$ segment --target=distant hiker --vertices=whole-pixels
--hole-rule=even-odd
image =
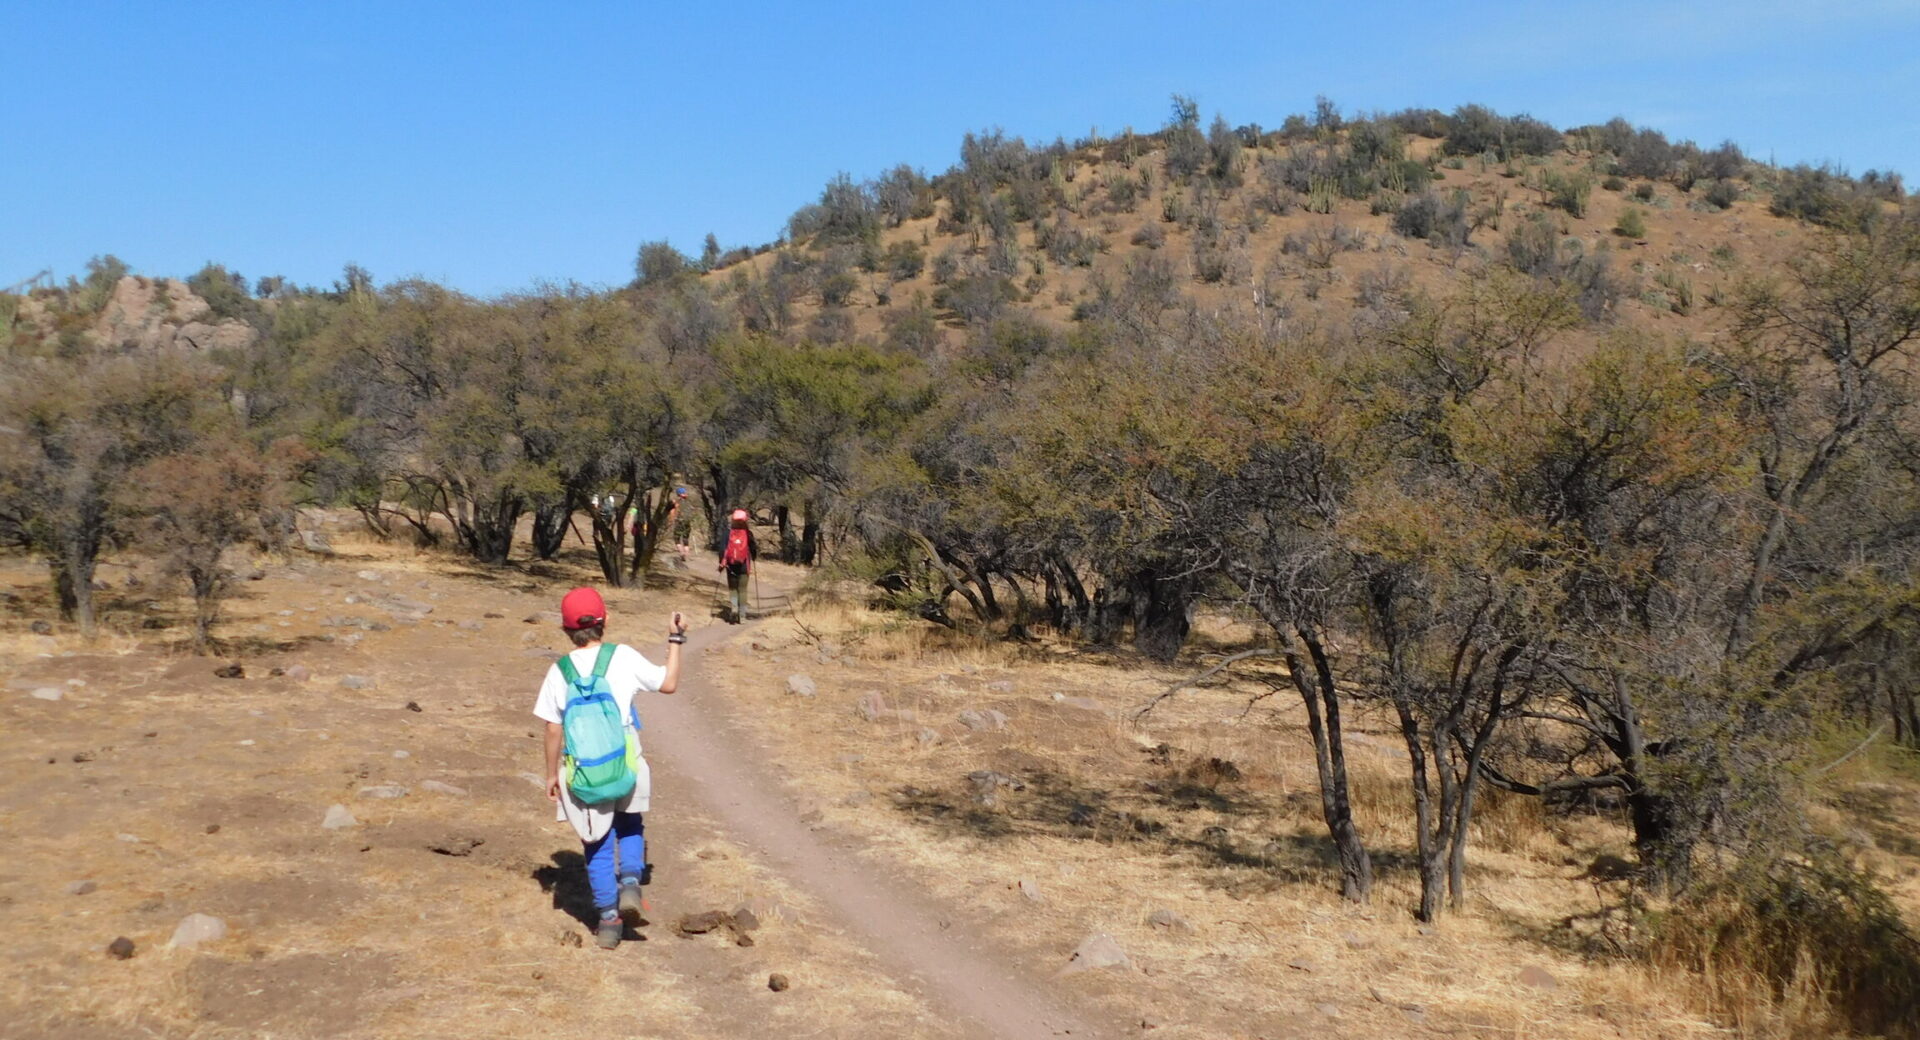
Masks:
[[[757,553],[757,544],[749,528],[749,513],[744,509],[735,509],[731,514],[729,534],[721,555],[719,569],[725,572],[730,602],[730,615],[728,619],[734,625],[744,621],[748,585]]]
[[[642,814],[650,809],[650,773],[639,744],[640,719],[634,697],[642,690],[673,694],[678,686],[687,627],[679,611],[671,615],[665,666],[655,665],[629,646],[603,642],[607,613],[602,597],[593,588],[578,587],[564,595],[561,605],[562,626],[576,648],[549,667],[537,697],[534,714],[545,722],[546,793],[556,804],[556,819],[570,823],[583,843],[586,874],[599,916],[595,939],[602,948],[613,949],[622,941],[625,924],[637,924],[645,904],[639,887],[647,872]]]
[[[691,548],[690,543],[692,527],[691,507],[686,502],[688,491],[685,486],[675,488],[672,509],[669,516],[676,551],[680,561],[679,566],[685,568],[689,562]]]

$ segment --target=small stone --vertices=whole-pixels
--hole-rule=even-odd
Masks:
[[[408,789],[400,785],[389,784],[387,785],[375,785],[360,789],[357,793],[361,797],[384,799],[391,799],[403,797],[408,793]]]
[[[91,880],[81,880],[70,883],[66,888],[68,895],[81,896],[89,894],[97,890],[97,883]]]
[[[222,826],[218,823],[209,823],[204,828],[204,833],[211,835],[219,833]]]
[[[405,706],[406,710],[417,713],[421,713],[425,710],[415,701],[409,700]]]
[[[1194,930],[1190,922],[1181,915],[1169,909],[1162,908],[1154,911],[1146,918],[1149,926],[1176,934],[1191,934]]]
[[[1315,1005],[1315,1010],[1322,1015],[1329,1018],[1336,1018],[1340,1017],[1340,1011],[1338,1007],[1329,1003],[1319,1003]]]
[[[381,576],[378,572],[371,570],[361,570],[356,572],[355,577],[362,581],[372,582],[381,580]]]
[[[935,730],[923,727],[916,734],[916,741],[922,746],[932,746],[938,744],[942,739],[940,734]]]
[[[122,832],[116,835],[116,839],[122,842],[132,844],[139,844],[143,843],[143,839],[136,835]]]
[[[52,634],[53,628],[51,624],[43,620],[38,620],[31,623],[30,628],[31,632],[37,635],[47,636]]]
[[[437,780],[430,779],[420,782],[419,786],[421,790],[458,797],[465,797],[468,793],[466,789]]]
[[[678,931],[684,936],[704,934],[729,925],[733,917],[725,911],[712,910],[682,916],[677,924]]]
[[[1112,967],[1126,968],[1131,966],[1130,960],[1114,939],[1106,933],[1095,933],[1088,936],[1071,955],[1061,974],[1066,976],[1084,971]]]
[[[1294,959],[1286,963],[1288,967],[1302,972],[1311,973],[1315,970],[1315,966],[1309,961],[1302,959]]]
[[[1003,713],[994,709],[967,709],[958,713],[957,720],[968,729],[974,731],[999,731],[1005,729],[1009,718]]]
[[[392,752],[392,757],[395,759],[406,759],[410,757],[410,752],[403,750],[396,750]]]
[[[1046,901],[1045,897],[1033,879],[1024,877],[1017,880],[1015,887],[1025,899],[1031,902],[1041,903]]]
[[[871,793],[864,790],[849,793],[841,801],[842,805],[848,807],[860,807],[869,804],[872,799]]]
[[[305,666],[298,663],[285,669],[285,677],[296,682],[305,682],[311,678],[311,670]]]
[[[362,675],[350,674],[342,677],[339,681],[339,685],[344,688],[357,690],[374,688],[376,684],[372,678]]]
[[[168,945],[177,948],[186,948],[224,938],[228,932],[227,926],[222,919],[201,913],[191,913],[181,920],[174,931]]]
[[[1348,948],[1356,951],[1368,949],[1374,945],[1373,941],[1370,937],[1365,937],[1356,932],[1350,931],[1343,934],[1343,941]]]
[[[1009,694],[1014,691],[1015,687],[1013,682],[1006,680],[1001,680],[984,684],[984,689],[991,692]]]
[[[572,930],[561,932],[559,936],[559,941],[562,946],[572,947],[577,948],[583,946],[583,940],[581,935],[577,932]]]
[[[357,826],[359,821],[353,815],[344,805],[336,803],[327,810],[321,826],[326,829],[338,829]]]
[[[877,721],[886,715],[888,710],[884,696],[878,691],[867,691],[856,701],[855,712],[866,721],[873,722]]]
[[[80,751],[72,754],[71,761],[75,763],[84,763],[92,761],[95,756],[91,751]]]
[[[466,620],[459,623],[458,627],[463,630],[474,631],[478,631],[482,630],[484,626],[480,621],[474,620]]]
[[[1529,965],[1522,968],[1517,976],[1520,983],[1531,987],[1548,991],[1556,990],[1559,985],[1557,978],[1543,968],[1536,965]]]
[[[134,942],[126,936],[118,936],[106,948],[107,954],[115,960],[127,960],[134,956],[136,949]]]
[[[809,676],[797,673],[789,676],[786,681],[787,692],[792,695],[810,698],[817,695],[817,687],[815,681]]]
[[[455,857],[467,857],[478,847],[484,844],[484,838],[457,836],[447,838],[427,846],[429,850],[444,855]]]
[[[1083,804],[1077,804],[1071,807],[1067,815],[1067,822],[1076,826],[1090,826],[1097,820],[1097,812],[1093,807]]]
[[[768,984],[769,989],[774,992],[783,992],[790,988],[790,980],[785,974],[776,972],[769,975]]]
[[[757,930],[761,925],[758,915],[749,907],[744,905],[735,909],[733,913],[733,926],[740,931],[750,931]]]
[[[235,663],[216,668],[213,674],[217,677],[227,679],[240,679],[245,677],[244,667],[239,664]]]
[[[44,701],[58,701],[62,699],[64,691],[57,687],[40,687],[32,690],[29,696]]]

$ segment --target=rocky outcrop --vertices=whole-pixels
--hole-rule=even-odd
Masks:
[[[258,339],[259,331],[239,319],[215,317],[209,304],[180,280],[152,279],[129,275],[121,278],[86,334],[95,344],[110,349],[149,351],[171,349],[201,351],[246,349]],[[52,318],[40,301],[27,297],[20,306],[18,318],[24,324],[50,327]]]

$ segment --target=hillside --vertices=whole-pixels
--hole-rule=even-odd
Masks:
[[[182,280],[143,277],[105,256],[69,285],[0,298],[0,630],[13,758],[0,769],[0,818],[30,838],[27,869],[0,881],[0,923],[25,936],[0,1004],[46,1036],[113,1027],[167,1036],[514,1034],[531,1013],[578,1031],[624,1021],[595,1008],[645,989],[645,1035],[735,1036],[757,1024],[836,1037],[1075,1035],[1610,1037],[1920,1037],[1920,848],[1920,372],[1920,215],[1896,175],[1775,167],[1617,122],[1565,130],[1476,107],[1345,117],[1329,102],[1274,129],[1212,121],[1183,98],[1162,130],[1034,146],[996,132],[967,135],[953,169],[836,178],[764,249],[641,245],[630,286],[547,286],[484,300],[417,278],[382,284],[354,265],[329,289],[244,278],[216,262]],[[522,687],[561,646],[550,604],[575,584],[605,588],[617,618],[697,617],[687,695],[654,710],[663,922],[714,909],[728,924],[606,953],[582,946],[578,843],[550,826]],[[713,556],[737,508],[758,536],[763,566],[743,618],[718,607]],[[159,948],[190,908],[225,917],[236,933],[194,949]],[[472,997],[448,1017],[429,995],[448,986]]]

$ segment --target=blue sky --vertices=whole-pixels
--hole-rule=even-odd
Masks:
[[[181,4],[1,1],[0,287],[48,266],[64,277],[97,253],[114,252],[144,274],[183,275],[214,259],[242,272],[327,285],[352,261],[384,280],[418,274],[484,295],[569,279],[592,285],[625,282],[639,241],[663,237],[692,252],[710,230],[726,245],[764,242],[839,169],[864,178],[902,160],[935,173],[954,161],[962,132],[994,126],[1037,140],[1160,125],[1174,91],[1197,97],[1205,117],[1275,125],[1323,92],[1349,111],[1476,102],[1569,126],[1619,116],[1709,145],[1730,137],[1759,158],[1920,172],[1920,0],[1849,3],[1720,2],[1404,3],[1058,3],[841,4],[437,3]]]

